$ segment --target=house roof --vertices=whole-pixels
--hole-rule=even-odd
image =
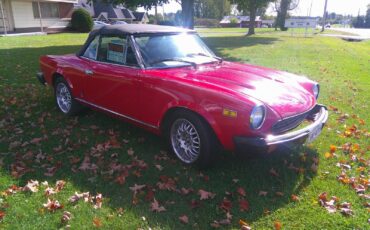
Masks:
[[[97,18],[102,15],[107,19],[129,19],[134,20],[135,18],[134,14],[130,10],[126,8],[121,4],[116,5],[98,0],[91,2],[87,0],[79,0],[77,5],[76,3],[75,7],[78,8],[83,8],[89,12],[91,16]]]
[[[146,14],[145,12],[133,12],[133,14],[135,17],[135,21],[142,21],[144,17]]]

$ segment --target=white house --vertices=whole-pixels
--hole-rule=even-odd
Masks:
[[[0,32],[24,32],[43,31],[45,30],[50,31],[63,29],[67,26],[72,14],[74,6],[79,0],[4,0],[0,0]]]

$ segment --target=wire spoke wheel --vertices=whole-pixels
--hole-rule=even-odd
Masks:
[[[56,87],[56,98],[58,106],[63,113],[67,113],[70,111],[72,103],[72,99],[71,95],[67,86],[64,82],[59,82]]]
[[[195,162],[198,158],[201,152],[201,143],[200,136],[197,130],[193,124],[189,121],[185,119],[181,118],[176,120],[175,120],[171,127],[170,134],[170,139],[173,150],[177,156],[180,160],[186,163],[191,163]]]

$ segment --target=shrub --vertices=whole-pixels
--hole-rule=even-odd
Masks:
[[[71,26],[73,30],[80,32],[88,32],[92,30],[93,26],[93,22],[92,18],[88,12],[86,10],[82,9],[78,9],[73,12],[71,20]]]
[[[158,25],[172,26],[176,26],[176,23],[174,21],[166,20],[161,20],[163,21],[158,21]]]
[[[194,23],[195,26],[200,27],[219,27],[219,20],[215,19],[199,18],[195,18]]]

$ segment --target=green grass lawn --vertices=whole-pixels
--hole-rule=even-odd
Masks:
[[[355,177],[355,185],[369,183],[369,153],[370,49],[370,41],[353,43],[334,38],[316,36],[309,38],[291,37],[289,33],[258,30],[256,36],[246,37],[239,33],[232,33],[233,29],[199,30],[205,42],[220,56],[228,60],[250,63],[275,68],[310,77],[321,84],[320,103],[327,105],[330,110],[330,118],[320,137],[312,145],[293,149],[285,148],[271,155],[245,160],[239,158],[227,152],[218,157],[214,167],[205,171],[190,167],[185,167],[165,153],[166,146],[160,138],[133,126],[98,112],[88,111],[78,117],[67,118],[57,111],[53,100],[52,89],[41,86],[35,78],[39,56],[46,54],[63,54],[76,52],[86,39],[87,34],[60,34],[44,36],[18,37],[0,37],[0,228],[11,229],[48,229],[63,228],[70,224],[72,229],[88,229],[96,227],[108,229],[209,229],[217,221],[222,224],[227,217],[225,209],[229,211],[231,223],[220,227],[239,229],[239,219],[246,222],[254,229],[272,229],[281,223],[282,229],[369,229],[370,208],[366,206],[366,198],[360,197],[346,179],[344,184],[337,179],[343,168],[350,166],[345,172],[348,177]],[[60,192],[48,196],[44,195],[45,185],[39,185],[39,192],[15,191],[13,195],[9,189],[13,185],[24,187],[31,180],[48,181],[50,187],[54,187],[57,180],[66,180],[66,185]],[[349,202],[353,211],[353,216],[345,216],[338,211],[332,214],[318,204],[318,195],[327,191],[329,200],[334,195],[340,200],[336,203]],[[102,208],[95,209],[94,204],[81,200],[74,204],[68,200],[76,192],[90,192],[91,196],[101,193],[103,197]],[[53,212],[44,207],[48,197],[59,201],[63,206]],[[166,210],[162,212],[152,212],[151,207],[153,196]],[[201,200],[198,193],[200,189],[216,194],[213,199]],[[69,223],[62,223],[61,218],[65,210],[73,215]],[[248,200],[249,210],[241,211],[239,205],[240,200]],[[135,185],[147,185],[135,194],[129,188]],[[188,216],[188,223],[182,223],[178,218],[184,215]],[[334,155],[329,153],[331,144],[336,147]],[[245,197],[239,193],[241,187],[246,191]],[[119,165],[126,170],[119,172],[115,170]],[[365,186],[365,194],[369,194],[369,189]],[[82,166],[88,166],[86,171]],[[189,189],[189,194],[183,194]]]

